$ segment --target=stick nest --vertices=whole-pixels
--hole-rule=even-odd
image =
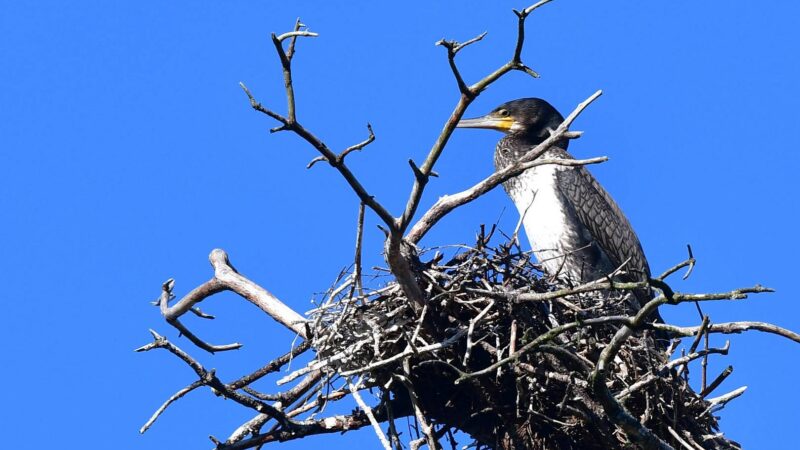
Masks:
[[[530,255],[511,242],[491,247],[482,232],[475,247],[463,247],[447,257],[437,252],[428,262],[418,262],[419,282],[429,298],[424,306],[411,304],[397,285],[392,283],[378,290],[362,292],[352,276],[327,294],[322,305],[313,312],[312,346],[329,381],[360,376],[364,385],[380,388],[384,406],[391,398],[396,406],[408,397],[409,412],[416,406],[440,437],[454,430],[464,430],[479,442],[478,447],[536,449],[610,449],[635,447],[614,423],[591,388],[591,376],[601,352],[621,325],[617,322],[583,325],[559,334],[552,331],[560,325],[606,317],[634,316],[628,301],[629,291],[604,291],[568,295],[545,301],[519,301],[518,294],[549,292],[566,287],[546,279]],[[667,363],[677,343],[655,338],[653,330],[637,330],[624,344],[606,374],[606,385],[628,412],[665,441],[694,448],[739,448],[720,434],[711,404],[693,391],[688,382],[688,367]]]

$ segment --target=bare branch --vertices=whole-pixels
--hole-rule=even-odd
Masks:
[[[733,366],[728,365],[726,369],[705,388],[698,394],[702,397],[705,397],[712,393],[733,371]]]
[[[346,165],[343,158],[339,158],[325,143],[299,123],[296,119],[294,97],[291,72],[291,63],[285,52],[278,37],[273,34],[273,42],[282,64],[286,91],[288,108],[287,117],[282,116],[266,108],[257,101],[247,87],[242,82],[240,85],[246,94],[253,109],[266,114],[282,124],[277,130],[283,130],[292,131],[316,149],[320,154],[320,158],[316,158],[306,167],[310,167],[318,161],[326,161],[339,172],[363,203],[376,213],[392,231],[397,228],[393,217],[364,187]]]
[[[709,405],[708,412],[714,412],[719,410],[723,408],[727,403],[736,398],[742,395],[746,390],[748,386],[744,386],[721,396],[713,398],[708,400]]]
[[[525,20],[529,14],[533,12],[536,9],[548,3],[553,0],[543,0],[527,8],[522,11],[512,10],[518,16],[518,38],[513,57],[512,62],[519,66],[522,66],[523,70],[527,68],[522,65],[521,56],[524,40],[524,31]],[[531,75],[538,78],[539,75],[532,71]]]
[[[150,331],[154,338],[154,342],[141,347],[135,350],[138,352],[148,351],[157,348],[162,348],[167,350],[182,360],[193,369],[198,376],[202,384],[210,387],[226,397],[242,405],[253,409],[262,414],[266,414],[275,419],[282,425],[289,428],[295,424],[280,411],[272,406],[241,394],[232,389],[221,381],[216,375],[214,370],[208,371],[197,361],[185,352],[151,329]]]
[[[176,318],[171,319],[166,319],[167,322],[179,331],[181,335],[185,337],[198,347],[211,353],[234,350],[241,348],[242,344],[237,342],[229,344],[217,345],[209,344],[197,336],[192,332]]]
[[[177,319],[182,315],[195,309],[194,305],[215,294],[227,290],[233,291],[249,301],[276,320],[306,339],[305,319],[278,299],[274,295],[241,275],[229,264],[227,255],[222,249],[215,249],[209,254],[209,259],[215,271],[214,278],[197,287],[172,306],[168,306],[168,302],[173,297],[172,292],[174,285],[174,280],[170,279],[162,285],[162,293],[159,301],[162,314],[168,323],[176,328],[197,346],[207,351],[212,352],[231,350],[240,348],[241,344],[237,343],[224,345],[212,345],[205,342],[196,336]]]
[[[288,125],[288,119],[277,113],[265,107],[259,102],[255,98],[245,84],[239,81],[239,85],[248,97],[251,107],[255,110],[262,113],[267,115],[272,118],[282,123],[284,127]],[[273,129],[272,132],[278,131],[279,130]]]
[[[482,320],[486,315],[494,306],[495,302],[490,300],[485,308],[477,315],[469,321],[469,325],[467,335],[467,339],[464,356],[462,364],[466,367],[468,364],[470,357],[472,348],[474,344],[473,338],[473,334],[474,330],[476,324]]]
[[[536,9],[552,1],[553,0],[542,0],[537,3],[533,5],[528,7],[524,10],[523,10],[521,14],[526,16],[533,12]]]
[[[318,156],[314,158],[307,164],[306,169],[309,169],[313,167],[316,163],[326,161],[326,158],[323,156]]]
[[[358,383],[353,384],[348,377],[348,383],[350,391],[357,403],[369,420],[384,449],[385,450],[393,450],[386,436],[383,432],[370,407],[364,402],[359,393],[359,387],[355,384],[360,384],[360,379]]]
[[[640,282],[632,282],[600,281],[609,279],[606,277],[574,287],[545,292],[527,292],[523,293],[509,292],[499,292],[487,290],[470,288],[466,288],[465,291],[483,295],[493,298],[511,301],[516,303],[521,302],[535,302],[548,301],[573,295],[584,293],[611,290],[616,290],[627,291],[645,288],[649,286],[648,282],[644,281]]]
[[[374,141],[375,137],[371,124],[368,123],[367,126],[369,134],[368,138],[361,142],[351,146],[347,148],[340,153],[337,158],[339,161],[343,161],[346,156],[355,151],[359,151]]]
[[[439,450],[440,446],[434,435],[433,429],[428,422],[420,406],[420,403],[413,385],[407,377],[399,374],[395,374],[394,377],[400,381],[406,388],[409,394],[409,396],[415,416],[421,428],[427,444],[430,450]],[[407,360],[404,363],[404,367],[407,374],[410,372],[410,367]]]
[[[486,36],[487,32],[484,33],[463,43],[459,43],[455,41],[450,41],[443,39],[436,42],[436,45],[445,46],[448,52],[448,60],[449,64],[457,83],[460,93],[468,97],[474,97],[473,93],[465,83],[455,62],[455,57],[458,52],[465,47],[481,40]]]
[[[272,35],[272,40],[278,54],[282,66],[287,102],[287,123],[283,124],[288,127],[292,124],[296,122],[295,100],[291,70],[291,59],[284,50],[282,44],[283,40],[292,37],[291,46],[293,56],[295,39],[301,36],[316,37],[318,34],[299,30],[301,24],[299,18],[295,25],[295,31],[290,32],[277,36],[274,32]]]
[[[140,434],[145,433],[155,422],[162,413],[174,402],[193,390],[204,385],[205,384],[203,380],[198,380],[183,388],[174,394],[159,407],[145,424],[139,430]]]
[[[292,37],[292,38],[301,37],[319,37],[318,33],[311,32],[307,31],[295,31],[291,32],[287,32],[280,35],[275,38],[277,41],[281,42],[286,39]],[[288,57],[288,52],[287,55]]]
[[[200,308],[194,307],[189,310],[197,316],[204,319],[215,319],[215,316],[203,312]]]
[[[404,211],[400,219],[398,229],[403,234],[410,224],[419,205],[423,192],[435,165],[442,153],[457,124],[470,104],[481,92],[498,79],[512,70],[519,70],[536,75],[533,71],[521,62],[520,56],[524,40],[524,21],[529,13],[524,13],[523,17],[518,14],[518,36],[513,59],[471,86],[465,88],[464,83],[454,63],[455,51],[448,50],[448,58],[459,85],[459,89],[462,93],[455,107],[420,168],[420,172],[423,176],[416,179],[413,186]],[[476,38],[472,42],[480,40]]]
[[[345,157],[351,153],[355,151],[359,151],[371,143],[375,140],[375,136],[372,129],[371,124],[368,123],[367,126],[369,133],[368,138],[361,142],[351,146],[342,151],[339,155],[336,156],[336,160],[338,163],[342,163]],[[318,162],[327,161],[327,158],[324,156],[318,156],[313,159],[307,164],[306,168],[309,169],[314,166]]]
[[[690,450],[698,450],[695,448],[679,435],[672,427],[668,427],[669,432],[685,449]]]
[[[710,323],[710,316],[704,316],[700,326],[700,328],[696,336],[689,349],[689,353],[694,353],[697,348],[702,337],[704,335],[707,328]]]
[[[209,280],[193,290],[171,308],[168,305],[169,301],[175,297],[172,292],[175,283],[174,279],[170,278],[162,284],[162,292],[157,303],[160,307],[161,312],[168,323],[177,329],[183,335],[197,346],[211,353],[222,351],[234,350],[240,348],[241,344],[237,343],[218,345],[209,344],[198,337],[179,321],[178,317],[186,312],[190,311],[196,314],[200,310],[192,306],[196,303],[201,301],[205,298],[224,290],[224,286],[215,279]]]
[[[291,440],[300,439],[313,435],[333,433],[341,433],[362,428],[370,424],[366,416],[362,414],[354,414],[352,415],[340,415],[328,417],[307,423],[296,431],[290,431],[278,429],[267,433],[262,434],[230,444],[217,445],[216,450],[242,450],[256,447],[273,442],[283,442]]]
[[[216,450],[242,450],[255,447],[272,442],[281,442],[303,438],[307,436],[332,433],[341,433],[362,428],[371,424],[364,411],[358,411],[352,414],[332,416],[317,420],[310,420],[299,423],[292,429],[278,429],[231,444],[219,445]],[[391,407],[396,417],[403,417],[412,413],[403,405],[393,403]],[[385,408],[374,411],[376,421],[381,422],[387,420]]]
[[[705,349],[682,356],[665,364],[655,373],[647,374],[638,381],[632,384],[615,395],[616,400],[623,400],[632,394],[648,386],[677,366],[685,367],[690,362],[706,356],[710,354],[718,354],[727,355],[729,350],[729,341],[723,348],[711,348]]]
[[[690,251],[690,257],[686,260],[668,269],[660,275],[657,279],[662,281],[671,275],[679,270],[684,267],[689,267],[686,273],[683,277],[684,280],[688,278],[692,271],[696,263],[695,259],[691,255],[691,247],[689,247]]]
[[[251,434],[254,435],[258,434],[263,426],[270,418],[268,415],[259,413],[254,417],[241,425],[230,435],[226,441],[226,444],[231,444],[243,440],[246,436]]]
[[[287,306],[276,297],[265,289],[239,274],[228,262],[228,256],[222,249],[214,249],[209,257],[215,270],[215,277],[228,288],[246,299],[277,321],[293,331],[305,339],[307,338],[305,324],[307,320],[292,309]]]
[[[694,353],[698,346],[700,341],[705,334],[707,336],[706,332],[707,328],[710,323],[710,318],[708,315],[704,315],[698,332],[689,349],[690,354]],[[678,376],[689,367],[685,364],[677,370]]]
[[[362,255],[363,233],[365,206],[363,203],[359,203],[359,208],[357,224],[356,239],[353,273],[353,289],[358,292],[359,296],[363,296],[362,271]]]
[[[708,329],[708,333],[737,334],[751,330],[765,332],[782,336],[796,342],[800,343],[800,335],[784,328],[769,323],[761,322],[741,321],[739,322],[720,323],[710,325]],[[699,327],[681,327],[672,325],[655,323],[651,326],[656,329],[667,331],[676,336],[695,336],[699,331]]]
[[[267,375],[275,372],[288,363],[294,358],[303,353],[310,348],[310,341],[304,341],[299,345],[291,349],[291,351],[271,361],[254,372],[230,383],[230,389],[239,389],[250,384]]]

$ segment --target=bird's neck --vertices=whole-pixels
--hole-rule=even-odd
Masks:
[[[534,147],[540,144],[550,137],[550,132],[546,129],[538,133],[531,132],[525,133],[520,132],[516,133],[512,133],[506,136],[505,139],[509,139],[517,145]],[[569,139],[560,139],[554,143],[553,147],[557,147],[566,150],[569,143]],[[556,127],[548,128],[551,130],[556,130],[557,124]]]
[[[537,146],[543,142],[546,138],[515,133],[511,133],[503,137],[498,143],[495,154],[495,165],[498,170],[518,160],[533,150]],[[553,145],[548,148],[542,156],[544,158],[558,158],[571,157],[565,151],[568,145],[568,139],[558,141]]]

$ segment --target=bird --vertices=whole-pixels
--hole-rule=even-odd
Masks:
[[[581,284],[611,276],[622,281],[647,281],[650,277],[650,268],[639,239],[629,221],[615,201],[585,167],[553,164],[546,164],[530,168],[503,183],[504,190],[511,198],[521,217],[521,221],[533,251],[546,275],[574,284]],[[547,138],[565,119],[549,102],[539,98],[522,98],[502,104],[483,117],[459,120],[456,127],[493,129],[505,133],[496,146],[494,154],[495,170],[501,170],[528,154]],[[544,159],[575,160],[567,150],[569,139],[563,139],[550,146],[539,158]],[[653,295],[648,289],[637,291],[630,301],[636,310]]]

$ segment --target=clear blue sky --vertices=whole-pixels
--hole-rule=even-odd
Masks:
[[[516,20],[510,10],[526,3],[428,2],[391,8],[378,2],[158,2],[3,2],[0,6],[0,186],[3,304],[0,320],[4,448],[209,448],[208,434],[224,437],[251,414],[202,390],[171,408],[144,437],[136,430],[168,395],[194,380],[192,372],[165,353],[134,354],[132,350],[150,340],[147,328],[155,328],[189,349],[150,304],[164,279],[175,277],[180,295],[212,275],[205,257],[214,246],[227,249],[235,266],[298,310],[307,310],[312,293],[324,290],[351,257],[357,202],[340,178],[327,167],[303,168],[316,155],[293,135],[267,133],[274,124],[251,110],[236,83],[243,80],[264,103],[283,111],[282,80],[268,33],[288,30],[298,15],[321,37],[300,42],[294,66],[300,119],[338,150],[365,138],[365,123],[372,122],[378,141],[350,162],[363,181],[395,214],[401,210],[412,178],[405,159],[422,160],[458,97],[442,49],[432,44],[443,37],[465,40],[488,30],[486,40],[459,55],[465,78],[474,80],[506,61],[513,47]],[[514,73],[483,94],[469,112],[476,116],[513,97],[540,96],[567,112],[598,88],[606,93],[574,125],[586,134],[570,148],[579,157],[608,155],[611,161],[591,169],[624,208],[637,230],[655,273],[683,259],[688,242],[700,261],[691,280],[673,284],[680,291],[718,291],[761,282],[779,292],[736,303],[705,305],[714,321],[763,320],[800,330],[794,283],[799,249],[796,228],[798,101],[800,93],[798,57],[800,5],[795,2],[649,2],[557,0],[530,18],[524,60],[543,75],[539,81]],[[792,448],[799,394],[796,385],[800,348],[771,335],[732,336],[731,356],[713,361],[715,371],[730,363],[736,368],[719,393],[747,384],[749,391],[722,412],[722,430],[751,448]],[[242,299],[222,295],[202,306],[220,318],[210,324],[187,319],[194,329],[213,342],[243,341],[242,351],[213,356],[191,351],[228,380],[286,350],[291,336]],[[442,159],[424,202],[428,206],[440,195],[462,189],[490,173],[494,132],[458,131]],[[425,239],[427,245],[470,242],[479,224],[500,221],[508,230],[517,219],[509,200],[499,190],[456,213]],[[288,444],[283,448],[375,448],[370,430]],[[664,317],[683,325],[697,322],[693,305],[663,310]],[[368,226],[367,263],[380,264],[380,231]]]

